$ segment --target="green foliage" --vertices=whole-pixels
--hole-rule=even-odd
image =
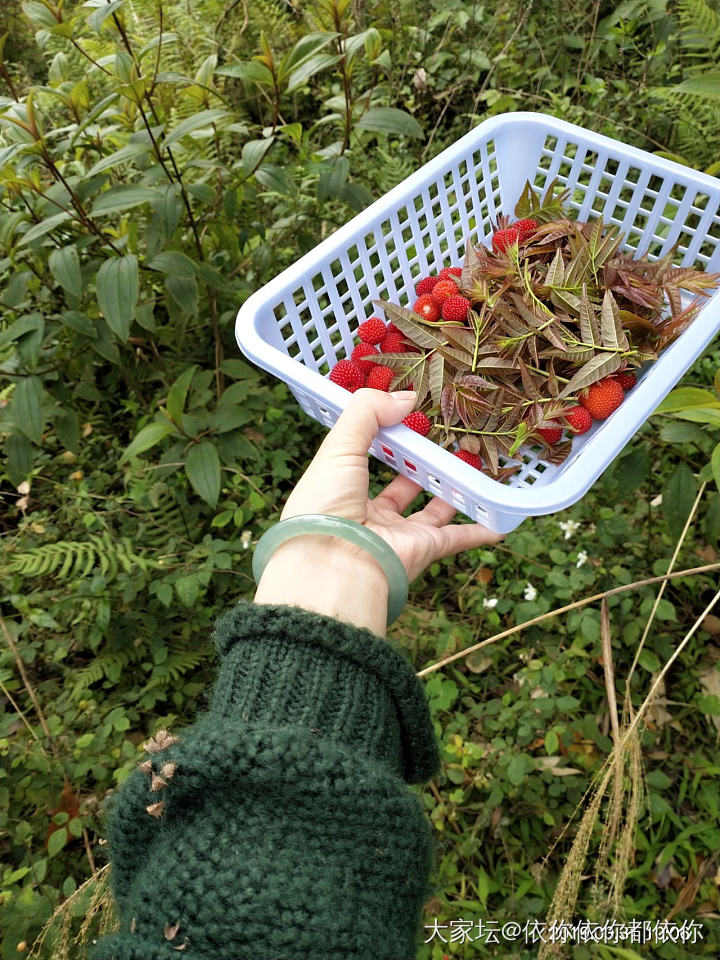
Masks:
[[[0,887],[0,958],[20,957],[54,909],[66,903],[73,934],[107,879],[82,887],[92,868],[104,865],[102,799],[133,769],[141,742],[159,726],[184,724],[195,717],[213,673],[210,635],[215,617],[253,589],[249,549],[275,517],[324,432],[301,414],[287,388],[239,358],[232,331],[238,308],[255,289],[485,116],[515,109],[544,110],[633,143],[712,165],[720,132],[709,101],[678,87],[672,97],[655,93],[717,72],[714,4],[634,0],[622,4],[484,2],[385,0],[315,3],[127,0],[117,5],[35,2],[0,5],[0,36],[7,30],[0,109],[0,467],[3,640],[0,646],[0,842],[6,866]],[[543,916],[569,841],[564,838],[541,873],[541,862],[609,748],[607,712],[600,676],[598,611],[590,606],[501,641],[427,680],[445,764],[439,792],[421,791],[442,845],[436,894],[426,918]],[[664,572],[697,484],[717,477],[713,379],[719,356],[710,352],[682,385],[713,396],[659,413],[587,498],[564,517],[582,525],[567,543],[553,517],[524,525],[497,548],[438,563],[419,581],[394,636],[420,667],[479,639],[590,593]],[[643,813],[627,896],[627,915],[663,917],[718,848],[716,700],[711,688],[716,635],[702,630],[678,673],[669,677],[665,704],[646,733],[652,818]],[[706,600],[712,574],[672,582],[632,686],[636,699]],[[613,600],[614,654],[621,679],[636,648],[654,594],[645,588]],[[713,487],[677,563],[690,567],[713,558],[720,543],[720,496]],[[712,874],[704,872],[687,912],[720,910]],[[37,954],[55,960],[87,954],[53,934]],[[716,955],[719,935],[708,918],[704,946],[657,956]],[[461,944],[424,946],[422,958],[464,954]],[[93,937],[106,910],[94,915],[84,942]]]
[[[681,81],[657,87],[652,92],[664,102],[668,115],[673,121],[668,155],[684,163],[698,167],[715,176],[720,170],[720,163],[717,159],[720,137],[717,127],[717,102],[720,97],[720,14],[713,0],[679,0],[675,11],[678,22],[677,41],[679,52],[673,76]]]

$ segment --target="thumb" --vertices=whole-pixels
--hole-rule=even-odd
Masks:
[[[380,427],[391,426],[398,423],[413,410],[417,397],[415,391],[399,391],[392,393],[362,387],[353,394],[348,404],[325,439],[318,452],[319,457],[358,454],[365,455]]]

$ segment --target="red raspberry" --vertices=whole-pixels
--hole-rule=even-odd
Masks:
[[[462,275],[462,267],[446,267],[441,270],[438,276],[442,279],[452,276],[460,278]]]
[[[583,434],[590,430],[593,425],[593,419],[590,413],[582,406],[577,406],[565,411],[564,417],[575,434]]]
[[[402,334],[392,333],[388,333],[379,344],[380,353],[404,353],[409,352],[409,348],[405,339]]]
[[[370,372],[375,365],[375,363],[364,358],[372,356],[378,357],[378,350],[370,344],[362,342],[354,347],[350,357],[351,361],[355,362],[366,375]]]
[[[442,310],[442,316],[444,320],[464,322],[466,320],[471,304],[467,298],[457,294],[450,297],[443,303]]]
[[[625,372],[613,374],[614,378],[619,382],[623,389],[625,391],[629,390],[636,385],[637,379],[635,374],[630,371],[623,371]]]
[[[427,294],[416,300],[413,306],[413,311],[423,317],[426,321],[435,322],[440,318],[440,309],[438,304],[432,294]]]
[[[505,230],[499,230],[494,233],[492,237],[492,244],[493,250],[497,253],[505,252],[510,246],[518,242],[519,238],[519,233],[515,226],[513,226]]]
[[[513,225],[513,229],[517,231],[518,238],[521,243],[525,242],[532,236],[539,226],[538,222],[532,219],[526,218],[515,222]]]
[[[482,462],[479,456],[468,451],[462,449],[454,451],[454,455],[464,462],[474,467],[479,470],[482,469]]]
[[[387,333],[392,333],[396,334],[400,336],[404,336],[400,329],[395,323],[391,321],[388,325],[386,329]]]
[[[559,442],[562,436],[562,429],[558,427],[548,427],[546,428],[539,428],[538,432],[550,446],[554,446]]]
[[[370,388],[381,390],[387,392],[395,375],[394,371],[390,368],[382,365],[375,365],[374,369],[370,372],[367,378],[366,386]]]
[[[415,287],[415,290],[418,297],[425,295],[430,294],[440,277],[431,276],[427,276],[418,281]]]
[[[330,380],[353,393],[358,389],[365,385],[365,374],[359,365],[348,359],[342,359],[331,369],[329,377]]]
[[[386,325],[379,317],[373,317],[360,325],[357,332],[358,337],[362,342],[377,345],[386,333]]]
[[[402,423],[411,429],[423,436],[427,436],[432,426],[431,422],[424,412],[418,411],[413,411],[408,416],[403,419]]]
[[[458,295],[458,288],[456,283],[450,279],[443,279],[436,284],[431,295],[439,307],[450,297]]]
[[[590,413],[594,419],[605,420],[620,406],[624,398],[624,393],[621,384],[614,377],[606,377],[579,394],[579,403]]]

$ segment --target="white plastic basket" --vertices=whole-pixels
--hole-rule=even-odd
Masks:
[[[524,112],[491,117],[366,209],[248,299],[236,317],[236,340],[246,356],[287,383],[304,412],[331,427],[351,395],[326,377],[334,364],[351,353],[358,325],[374,314],[373,299],[412,302],[414,284],[420,276],[463,261],[466,239],[489,245],[493,221],[502,213],[510,215],[527,180],[541,190],[554,179],[571,189],[570,206],[580,221],[601,218],[622,228],[627,248],[657,259],[679,242],[676,263],[712,271],[720,268],[720,180],[552,117]],[[578,501],[715,336],[720,326],[720,298],[713,296],[684,334],[644,371],[619,412],[574,440],[570,456],[559,466],[538,459],[539,448],[521,448],[514,461],[501,457],[501,465],[520,462],[523,468],[505,484],[494,480],[403,425],[381,429],[369,452],[473,519],[500,533],[511,531],[526,517],[556,512]]]

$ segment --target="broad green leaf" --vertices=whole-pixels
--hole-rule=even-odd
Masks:
[[[654,411],[655,414],[674,412],[694,407],[716,407],[720,410],[720,401],[717,395],[706,389],[691,387],[680,387],[670,392]]]
[[[123,185],[113,187],[102,193],[97,197],[91,210],[91,216],[101,216],[119,212],[123,213],[141,204],[150,203],[156,199],[156,190],[152,188],[132,185]]]
[[[216,70],[216,74],[225,76],[236,77],[244,80],[253,82],[261,86],[273,87],[273,76],[270,70],[264,65],[256,61],[249,61],[229,65],[221,67]]]
[[[18,244],[20,246],[30,243],[52,231],[57,227],[66,222],[73,219],[72,215],[63,211],[62,213],[47,217],[24,233]]]
[[[703,527],[705,535],[709,544],[714,545],[720,542],[720,494],[714,493],[708,498]]]
[[[36,332],[41,327],[42,321],[42,317],[37,314],[25,317],[21,317],[4,330],[0,331],[0,349],[11,343],[20,339],[27,334]]]
[[[364,114],[356,124],[357,129],[385,134],[395,134],[415,138],[424,138],[424,132],[418,122],[409,114],[402,110],[391,107],[373,107]]]
[[[97,337],[97,331],[96,326],[92,319],[84,313],[77,311],[66,311],[60,314],[59,318],[62,324],[82,335],[92,338]]]
[[[693,442],[702,444],[707,437],[707,433],[694,424],[687,422],[671,421],[664,424],[660,432],[660,436],[663,441],[674,443],[686,443]]]
[[[134,254],[127,254],[120,258],[114,257],[105,261],[98,272],[96,282],[98,304],[109,326],[120,340],[127,340],[133,318],[134,319],[139,293],[138,263]]]
[[[283,78],[289,74],[311,58],[338,36],[337,32],[319,32],[309,33],[302,37],[282,59],[278,68],[279,77]]]
[[[196,72],[194,78],[196,83],[207,88],[212,82],[213,75],[217,65],[217,54],[212,54],[205,58],[205,59]]]
[[[234,407],[230,405],[219,406],[212,415],[209,422],[210,427],[218,433],[225,433],[254,422],[257,418],[256,411],[245,406]]]
[[[16,487],[27,478],[33,468],[34,450],[28,438],[22,432],[14,432],[5,441],[4,449],[7,460],[7,470],[10,480]]]
[[[508,781],[514,786],[518,786],[524,779],[526,770],[524,758],[522,755],[517,755],[513,757],[507,769],[507,773]]]
[[[49,9],[42,3],[35,0],[29,0],[22,4],[22,11],[36,26],[47,28],[52,28],[58,24],[58,21]]]
[[[133,458],[144,452],[157,444],[167,436],[175,431],[175,427],[169,421],[156,421],[147,425],[141,429],[123,453],[120,459],[120,462]]]
[[[134,159],[141,155],[148,154],[151,148],[149,143],[133,142],[101,159],[84,175],[89,178],[107,170]]]
[[[72,296],[78,298],[82,295],[82,277],[79,257],[76,245],[70,245],[54,249],[47,260],[54,279]]]
[[[675,417],[697,423],[702,423],[714,427],[720,427],[720,408],[715,407],[711,408],[695,407],[675,412]]]
[[[697,482],[691,470],[685,463],[681,463],[676,468],[667,482],[662,492],[662,507],[672,541],[678,541],[697,494]]]
[[[186,136],[203,127],[208,127],[213,124],[232,115],[229,111],[217,108],[215,109],[207,109],[191,116],[177,125],[164,139],[163,144],[165,147],[170,146]]]
[[[51,858],[57,855],[63,848],[67,842],[68,836],[67,829],[64,827],[60,827],[50,835],[47,846],[48,850],[48,854]]]
[[[628,455],[617,461],[611,476],[615,485],[617,498],[621,500],[633,493],[647,480],[651,462],[649,451],[644,447],[640,447],[631,451]]]
[[[192,259],[180,251],[163,251],[155,256],[152,260],[147,263],[149,269],[156,270],[169,275],[183,276],[194,275],[195,271],[195,265]]]
[[[363,185],[355,182],[349,182],[344,185],[340,194],[340,199],[347,203],[350,208],[358,212],[362,211],[372,203],[373,199],[372,195],[368,189]]]
[[[109,108],[109,106],[119,99],[119,95],[115,90],[92,107],[92,108],[83,118],[81,123],[77,125],[66,148],[70,150],[85,130],[90,125]]]
[[[61,410],[55,415],[53,422],[56,435],[65,448],[75,453],[79,452],[79,444],[80,434],[79,423],[76,411],[73,409]]]
[[[112,2],[102,4],[98,3],[92,4],[98,8],[89,16],[88,21],[89,25],[95,30],[100,32],[102,25],[107,18],[118,11],[126,2],[126,0],[112,0]]]
[[[341,55],[326,54],[319,54],[308,59],[292,72],[288,78],[287,91],[290,92],[301,86],[318,73],[333,66],[341,59]]]
[[[294,191],[295,187],[291,176],[286,170],[278,166],[266,164],[256,170],[255,174],[256,180],[264,186],[267,190],[287,196],[291,195]]]
[[[318,198],[321,202],[330,199],[336,199],[339,195],[348,178],[350,165],[348,158],[343,156],[335,158],[327,163],[328,172],[323,173],[318,180],[317,189]]]
[[[219,456],[213,443],[207,439],[198,444],[193,444],[188,452],[185,462],[185,468],[188,479],[193,488],[203,500],[213,507],[217,504],[220,492],[221,477]]]
[[[363,51],[369,54],[369,59],[372,59],[379,54],[379,48],[381,44],[381,36],[376,28],[372,27],[348,37],[345,43],[345,51],[347,59],[351,64],[355,57]]]
[[[196,574],[190,574],[175,581],[174,586],[178,597],[180,601],[184,606],[189,608],[193,606],[197,600],[200,590],[200,585],[199,580]]]
[[[718,488],[720,491],[720,444],[717,444],[714,449],[711,458],[711,466],[713,474],[713,477]]]
[[[193,377],[197,369],[197,365],[192,365],[185,370],[176,380],[170,389],[167,400],[167,410],[170,417],[175,423],[180,423],[189,387]]]
[[[242,152],[242,159],[245,179],[249,177],[261,163],[264,157],[272,145],[275,137],[270,137],[265,139],[248,141],[243,147]]]
[[[181,311],[194,316],[198,314],[198,288],[195,276],[191,274],[183,276],[168,273],[165,280],[165,290]]]
[[[42,433],[44,420],[42,406],[44,391],[41,379],[36,375],[20,378],[12,396],[12,413],[18,428],[33,442],[39,445],[42,440]]]

